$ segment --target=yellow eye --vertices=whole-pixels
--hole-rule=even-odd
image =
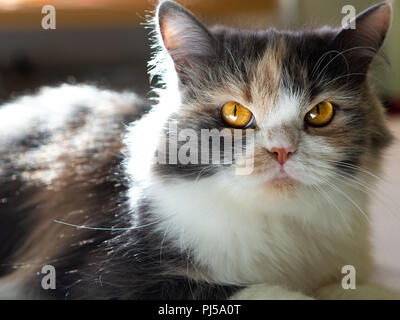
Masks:
[[[251,111],[239,103],[231,101],[224,104],[221,108],[221,116],[225,123],[230,126],[234,128],[246,128],[252,125],[254,121],[254,117]]]
[[[333,118],[335,114],[335,111],[333,106],[330,102],[326,101],[324,101],[315,106],[312,110],[307,113],[305,117],[305,121],[311,126],[316,127],[320,127],[325,126],[329,124]]]

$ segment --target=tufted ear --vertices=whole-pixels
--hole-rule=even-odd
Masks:
[[[348,58],[351,63],[354,63],[353,68],[361,72],[365,72],[368,68],[374,57],[381,47],[385,38],[390,25],[391,17],[391,5],[387,1],[373,6],[367,9],[361,13],[346,26],[339,30],[335,40],[338,46],[343,50],[343,54]],[[355,24],[355,29],[350,28],[352,24]]]
[[[178,4],[172,1],[167,0],[161,2],[157,8],[156,21],[158,24],[158,30],[164,45],[174,62],[178,74],[185,75],[185,69],[190,68],[198,64],[204,63],[209,59],[213,59],[216,55],[216,48],[217,40],[211,34],[204,25],[200,22],[188,11]]]

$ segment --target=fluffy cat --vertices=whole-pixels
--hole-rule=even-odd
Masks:
[[[379,171],[382,152],[392,139],[384,120],[384,110],[367,78],[371,63],[382,44],[390,24],[391,8],[386,2],[372,7],[356,17],[356,29],[339,28],[293,31],[251,31],[222,27],[206,28],[188,11],[172,1],[160,1],[153,22],[157,51],[151,63],[151,72],[161,83],[156,104],[150,108],[147,102],[131,93],[118,93],[84,85],[44,88],[37,95],[21,97],[0,107],[0,298],[133,299],[392,299],[392,293],[369,282],[371,267],[368,214],[368,193],[364,186],[372,186]],[[229,143],[207,152],[198,143],[203,129],[240,133],[231,142],[243,141],[241,148],[232,151]],[[233,154],[232,162],[173,161],[176,150],[186,147],[197,155]],[[43,290],[39,274],[43,265],[53,265],[56,271],[56,290]],[[356,272],[356,290],[344,290],[341,285],[344,265],[354,266]],[[195,139],[176,139],[182,129],[194,133]],[[253,166],[247,174],[237,174],[248,159]]]

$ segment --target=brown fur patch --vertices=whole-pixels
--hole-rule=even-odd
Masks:
[[[277,101],[279,88],[281,82],[282,66],[282,61],[285,56],[286,52],[285,42],[281,39],[267,48],[263,55],[260,59],[257,64],[255,64],[251,71],[250,82],[250,86],[251,96],[253,97],[253,101],[262,102],[261,106],[263,114],[268,114],[268,110],[274,107]]]

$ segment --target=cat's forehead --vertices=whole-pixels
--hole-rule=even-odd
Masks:
[[[223,81],[211,85],[221,92],[220,96],[225,97],[229,95],[239,96],[248,103],[264,101],[266,107],[271,107],[271,104],[276,104],[280,91],[285,91],[285,95],[302,96],[307,89],[314,96],[316,86],[313,80],[313,71],[315,71],[315,78],[317,78],[319,69],[318,61],[324,54],[330,50],[331,30],[323,32],[319,31],[313,31],[297,33],[272,30],[254,32],[239,30],[219,28],[213,30],[221,45],[217,59],[217,63],[211,68],[210,73],[218,73]]]
[[[233,55],[237,60],[250,62],[256,61],[266,54],[266,50],[270,54],[285,60],[294,62],[299,59],[306,63],[315,61],[328,50],[334,49],[332,42],[336,34],[336,30],[328,27],[324,27],[319,29],[310,29],[299,31],[281,31],[274,29],[270,29],[258,31],[235,29],[220,27],[214,27],[211,30],[221,46],[219,53],[221,58],[225,58],[229,55]]]
[[[338,78],[343,74],[343,61],[339,58],[330,59],[338,52],[331,43],[335,32],[330,28],[297,32],[286,32],[271,30],[257,32],[218,28],[213,30],[221,45],[217,63],[210,72],[221,73],[223,82],[213,84],[214,89],[219,91],[218,98],[222,100],[231,98],[235,98],[244,103],[255,106],[265,112],[269,112],[290,101],[296,101],[297,106],[304,105],[320,95],[334,93],[340,83],[332,80]]]

